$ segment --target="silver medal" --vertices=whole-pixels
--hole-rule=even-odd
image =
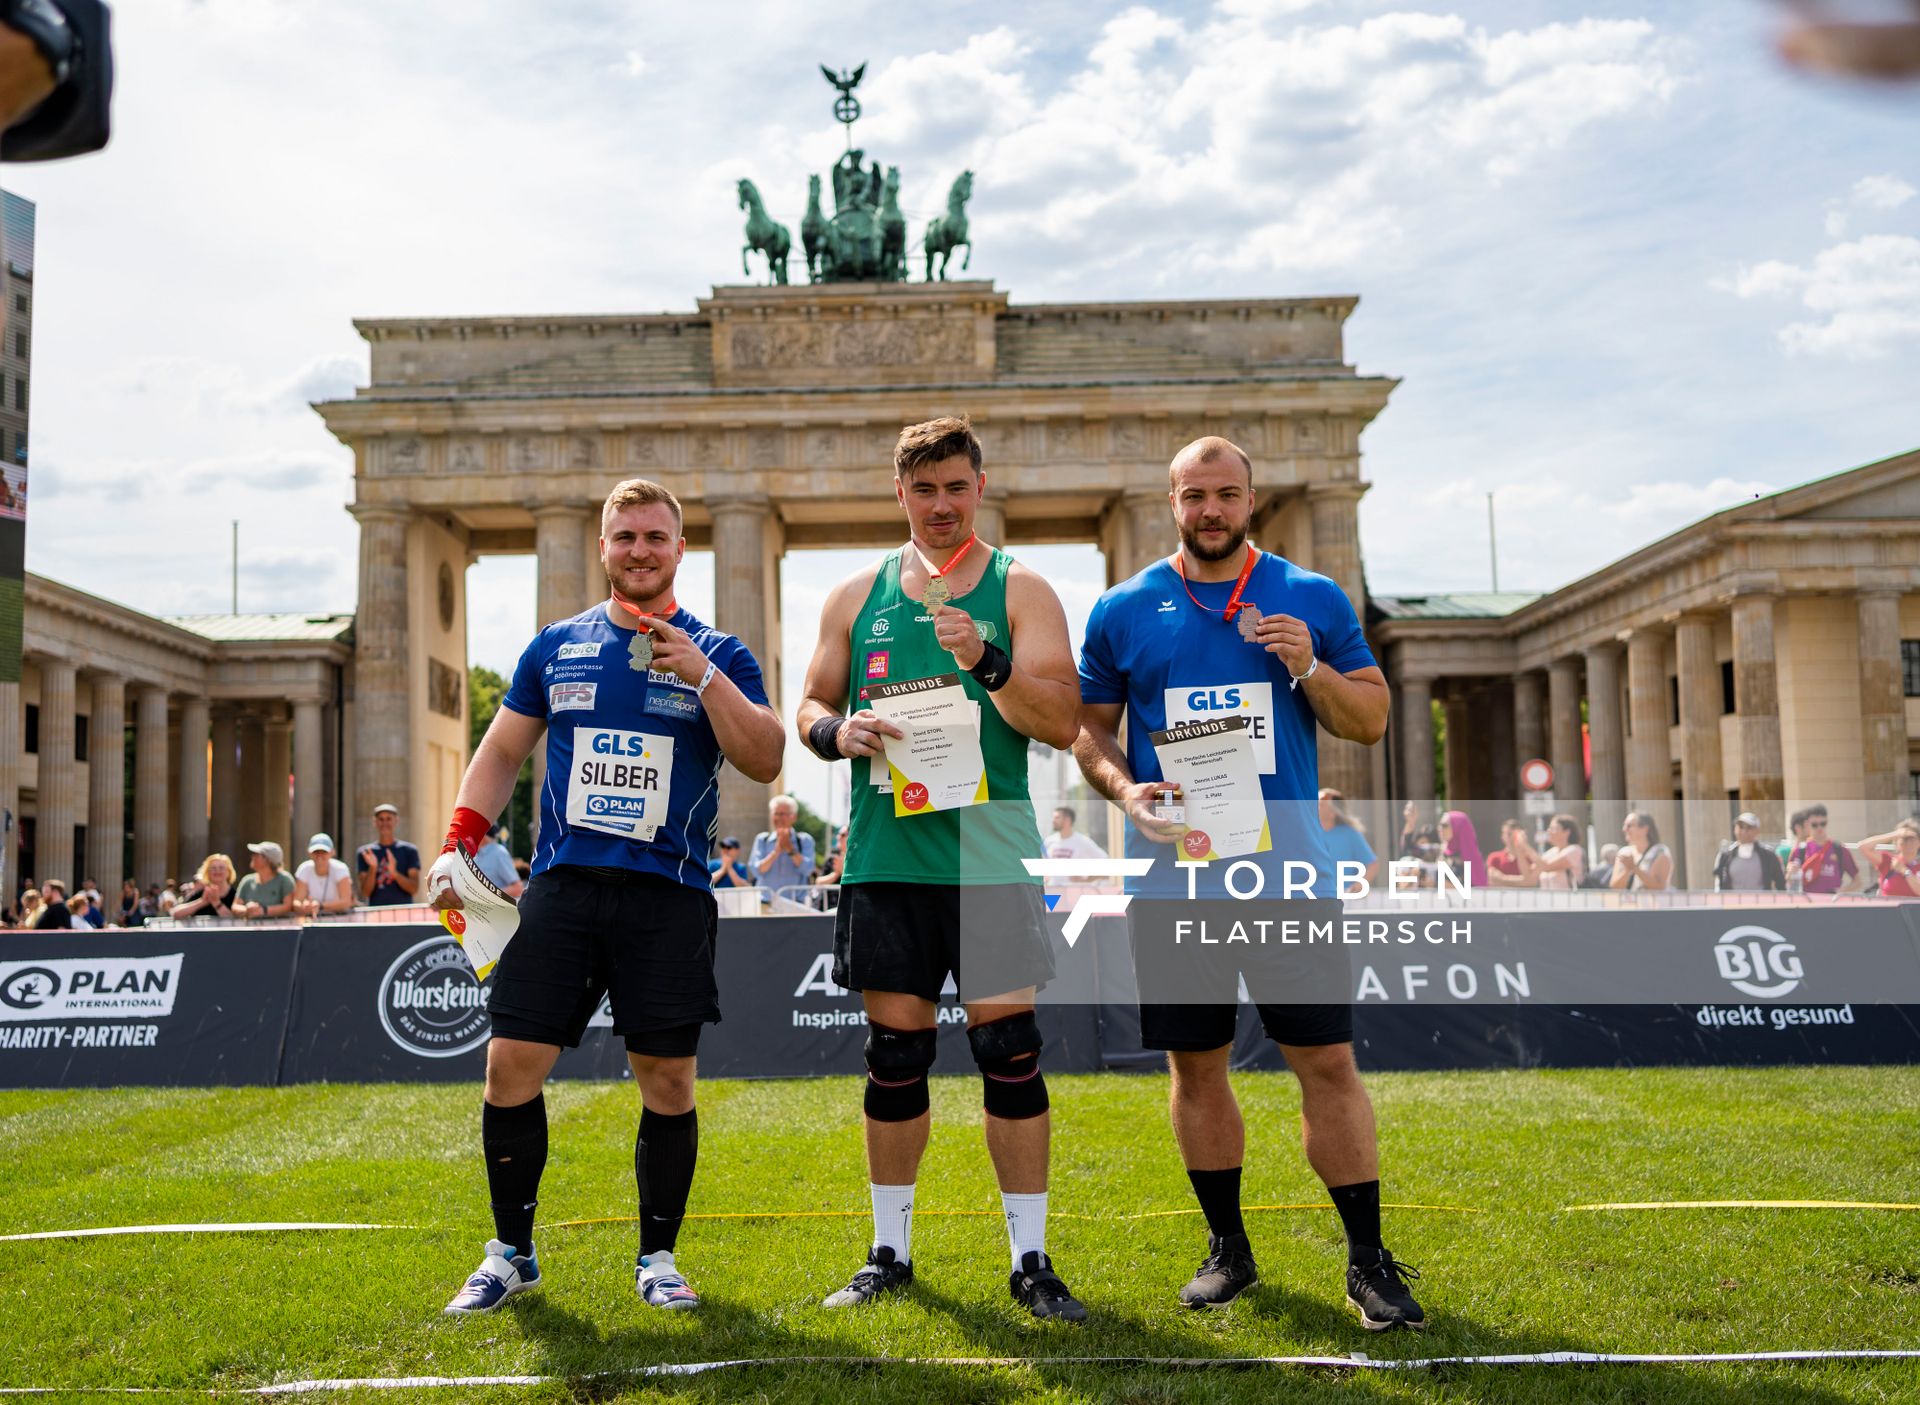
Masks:
[[[923,596],[925,605],[931,609],[946,606],[952,598],[951,590],[943,576],[933,575],[929,580]]]
[[[629,646],[630,660],[630,668],[636,671],[647,672],[650,668],[653,657],[653,640],[649,630],[643,627],[636,629]]]
[[[1239,632],[1242,638],[1249,642],[1257,642],[1261,617],[1257,609],[1250,607],[1242,607],[1238,612],[1237,620]]]

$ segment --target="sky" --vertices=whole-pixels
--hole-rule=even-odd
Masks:
[[[974,269],[1020,301],[1358,295],[1346,352],[1359,371],[1402,381],[1363,440],[1362,544],[1372,593],[1484,589],[1490,584],[1486,494],[1494,493],[1502,588],[1552,589],[1722,506],[1920,446],[1920,91],[1879,92],[1789,75],[1769,49],[1778,8],[1757,0],[1662,4],[1383,4],[1280,0],[1144,5],[958,0],[936,7],[826,0],[673,7],[606,2],[149,0],[115,9],[119,81],[113,145],[96,157],[0,172],[38,207],[28,569],[160,615],[229,608],[228,522],[239,520],[241,610],[351,611],[357,570],[351,459],[308,406],[366,381],[355,317],[676,311],[738,274],[737,178],[754,178],[778,220],[797,226],[809,172],[826,170],[842,144],[818,66],[867,64],[860,138],[872,156],[902,168],[910,223],[937,212],[957,171],[974,170]],[[486,560],[469,574],[471,661],[507,672],[535,627],[531,557]],[[789,714],[822,598],[863,554],[812,551],[787,558],[783,601]],[[1020,551],[1058,584],[1076,635],[1104,577],[1092,547]],[[829,804],[827,770],[790,747],[790,788],[818,807]],[[692,554],[681,598],[711,611],[711,560]]]

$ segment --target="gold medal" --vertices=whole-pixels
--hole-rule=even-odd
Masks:
[[[930,579],[925,589],[923,597],[925,604],[930,610],[945,606],[952,600],[951,590],[943,575],[934,575]]]

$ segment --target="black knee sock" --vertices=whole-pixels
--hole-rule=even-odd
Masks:
[[[1188,1170],[1188,1175],[1210,1231],[1214,1236],[1225,1238],[1244,1234],[1240,1200],[1242,1167],[1218,1170]]]
[[[483,1103],[482,1137],[496,1237],[511,1246],[523,1257],[533,1253],[533,1223],[539,1183],[547,1157],[548,1133],[543,1094],[512,1108]]]
[[[644,1107],[635,1146],[635,1171],[639,1197],[640,1255],[673,1250],[684,1214],[697,1162],[698,1131],[697,1110],[692,1109],[682,1114],[662,1114]]]
[[[1376,1258],[1381,1248],[1380,1209],[1380,1182],[1376,1180],[1329,1188],[1330,1197],[1339,1214],[1347,1237],[1350,1262],[1370,1261]]]

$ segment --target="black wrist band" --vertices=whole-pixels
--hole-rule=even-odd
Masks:
[[[982,658],[967,672],[990,693],[995,692],[1006,685],[1012,674],[1012,661],[1007,653],[992,642],[984,642]]]
[[[848,719],[843,716],[829,716],[816,721],[809,730],[806,743],[813,752],[824,760],[831,762],[845,759],[838,748],[837,741],[838,732],[846,725]]]

